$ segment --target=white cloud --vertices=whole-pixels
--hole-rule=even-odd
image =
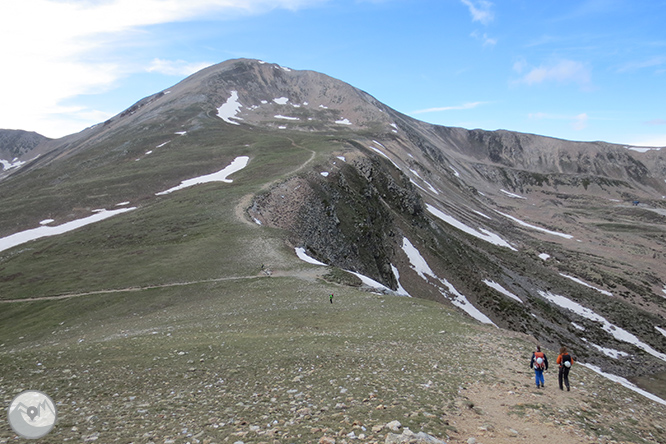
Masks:
[[[495,38],[487,37],[489,36],[485,33],[481,34],[477,31],[471,32],[471,36],[476,39],[481,41],[483,44],[483,46],[493,46],[497,44],[497,39]]]
[[[94,94],[109,90],[122,77],[134,72],[145,71],[145,66],[135,60],[114,59],[108,55],[122,45],[142,45],[151,35],[139,31],[145,26],[184,21],[214,14],[221,18],[246,14],[256,14],[279,8],[292,10],[321,3],[325,0],[122,0],[88,1],[32,0],[30,1],[0,1],[0,17],[6,18],[0,28],[0,52],[3,56],[3,68],[0,72],[0,96],[4,105],[0,108],[0,128],[14,128],[38,131],[48,136],[57,137],[76,131],[93,122],[82,123],[86,114],[100,111],[65,108],[62,103],[67,99],[85,94]],[[153,61],[152,69],[174,74],[192,70],[198,64],[190,62],[162,62],[161,67]]]
[[[491,2],[483,0],[471,1],[473,0],[461,0],[462,3],[467,6],[472,16],[472,21],[478,21],[485,25],[488,24],[494,20],[494,14],[491,10],[493,5]]]
[[[581,113],[575,117],[573,122],[572,125],[573,129],[579,131],[584,129],[587,127],[588,115],[585,113]]]
[[[182,60],[166,60],[157,58],[152,61],[150,66],[145,70],[149,72],[155,72],[167,75],[180,76],[188,76],[205,68],[213,64],[204,62],[200,63],[192,63]]]
[[[591,73],[589,68],[583,63],[571,60],[562,60],[548,65],[544,65],[530,69],[525,75],[521,77],[520,82],[529,85],[539,84],[553,81],[559,83],[576,83],[583,88],[589,88],[591,84]],[[526,70],[527,65],[523,60],[514,64],[514,71],[521,74]]]
[[[488,102],[469,102],[462,105],[455,106],[441,107],[430,108],[421,110],[413,111],[412,114],[421,114],[426,113],[446,111],[455,110],[463,110],[476,108],[478,106]]]

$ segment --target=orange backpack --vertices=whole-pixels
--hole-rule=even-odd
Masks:
[[[543,352],[535,352],[534,355],[534,368],[540,370],[546,369],[545,368],[545,356]],[[541,359],[541,363],[538,362],[539,359]]]

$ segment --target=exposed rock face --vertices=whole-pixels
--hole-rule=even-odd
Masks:
[[[8,169],[10,164],[16,160],[25,160],[34,148],[50,139],[34,132],[30,132],[19,130],[6,130],[2,129],[0,132],[0,160],[3,161],[3,169]]]

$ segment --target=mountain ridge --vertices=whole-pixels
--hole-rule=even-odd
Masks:
[[[530,335],[554,349],[560,343],[580,343],[579,357],[622,376],[641,376],[666,371],[664,361],[614,334],[612,329],[626,331],[654,350],[666,350],[666,338],[657,328],[666,328],[664,299],[663,230],[666,187],[666,163],[663,150],[636,151],[606,142],[574,142],[530,134],[443,127],[421,122],[391,109],[366,93],[325,75],[241,58],[207,68],[168,89],[145,98],[105,122],[64,138],[43,142],[44,154],[0,180],[0,188],[17,200],[5,200],[0,219],[4,235],[24,229],[49,216],[59,221],[71,220],[100,207],[108,208],[129,199],[145,214],[171,201],[154,194],[193,176],[207,174],[241,154],[251,156],[249,168],[238,174],[266,180],[247,192],[254,196],[243,213],[247,220],[261,222],[260,228],[279,230],[288,246],[303,248],[309,255],[331,266],[368,276],[397,293],[401,287],[411,294],[443,303],[478,309],[496,325]],[[13,277],[9,265],[0,277],[16,285],[12,298],[32,288],[28,278]],[[241,105],[231,117],[219,115],[219,108],[233,97]],[[554,303],[561,293],[596,316]],[[274,171],[278,152],[290,156],[291,164]],[[173,233],[184,231],[180,222],[161,216]],[[417,251],[431,272],[418,267],[408,245]],[[127,239],[150,237],[119,229]],[[621,362],[607,355],[623,352],[630,356]],[[156,244],[146,249],[157,255],[161,247]],[[183,241],[165,232],[171,243]],[[136,263],[153,268],[149,260]],[[297,174],[293,165],[305,166]],[[130,216],[137,224],[143,216]],[[126,285],[143,285],[140,279]],[[492,243],[499,237],[505,244]]]

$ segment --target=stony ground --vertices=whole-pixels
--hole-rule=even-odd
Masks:
[[[94,295],[64,300],[31,302],[30,310],[51,312],[53,328],[43,331],[27,328],[27,335],[1,338],[0,398],[6,406],[17,393],[27,389],[43,390],[56,401],[59,418],[54,430],[39,442],[206,443],[316,443],[326,436],[338,443],[385,443],[390,433],[422,432],[450,443],[510,443],[550,439],[572,443],[603,442],[666,442],[666,408],[606,380],[579,365],[571,372],[572,392],[559,392],[555,373],[548,373],[546,389],[535,389],[528,365],[532,345],[523,337],[478,324],[436,303],[393,296],[384,296],[307,279],[304,272],[300,278],[267,277],[147,290],[126,295]],[[109,317],[102,311],[68,320],[68,304],[100,303],[102,297]],[[0,426],[0,443],[14,442],[15,437],[3,416]],[[336,292],[333,305],[328,300],[329,292]]]

